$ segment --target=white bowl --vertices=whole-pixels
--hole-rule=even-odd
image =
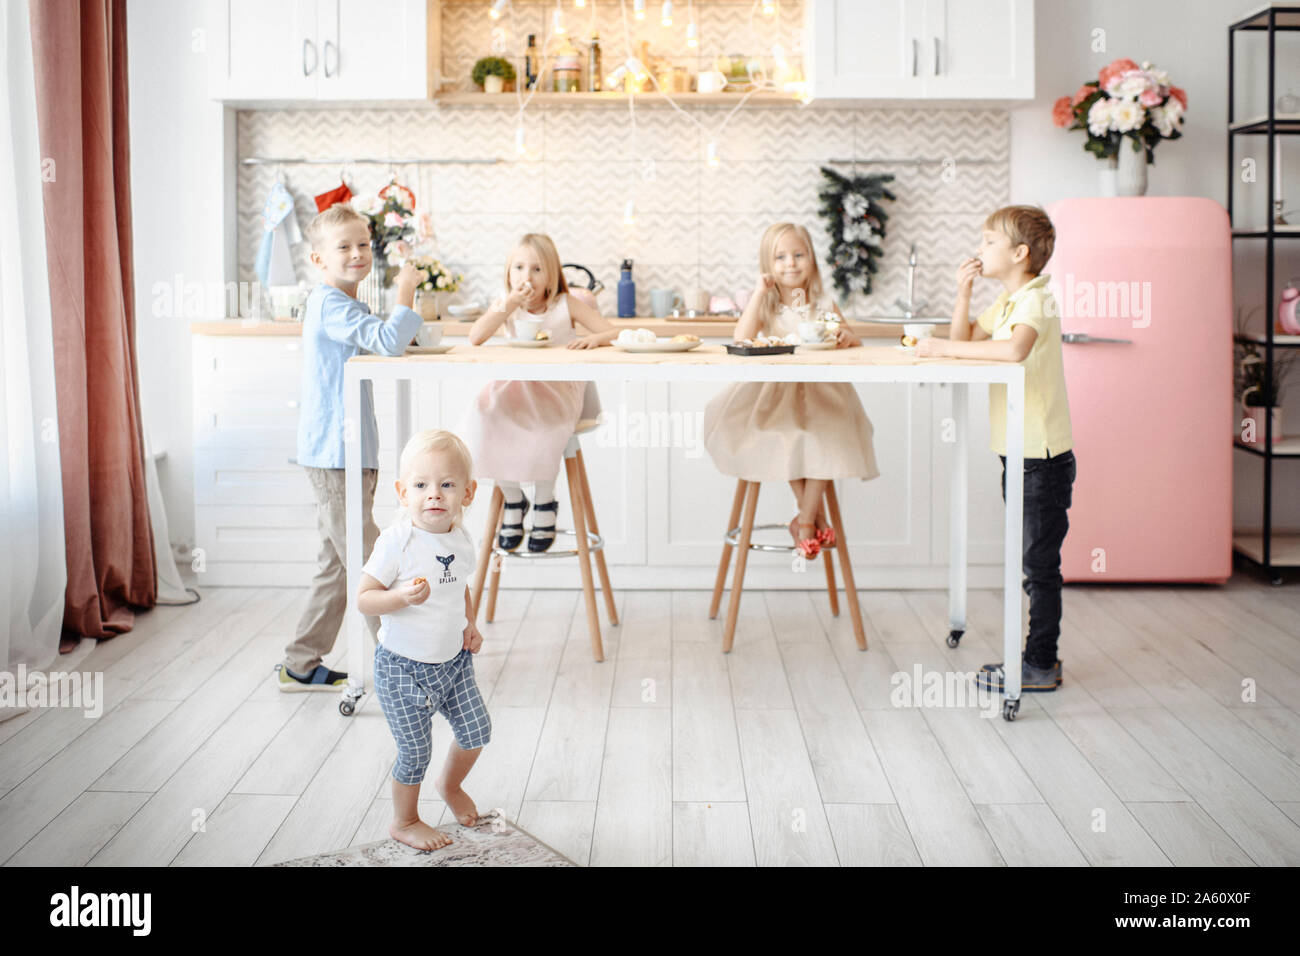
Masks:
[[[456,318],[462,318],[476,316],[485,311],[485,308],[481,302],[466,302],[447,305],[447,312],[452,316]]]

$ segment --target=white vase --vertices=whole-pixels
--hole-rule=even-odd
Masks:
[[[1139,143],[1137,149],[1133,148],[1135,141],[1128,137],[1123,137],[1119,149],[1117,176],[1117,194],[1121,196],[1140,196],[1145,194],[1147,187],[1147,165],[1145,148]]]
[[[504,81],[503,77],[496,75],[487,75],[484,79],[484,91],[487,93],[500,93],[503,91]]]
[[[1113,197],[1117,195],[1117,170],[1118,162],[1115,157],[1109,157],[1104,163],[1099,171],[1099,195],[1103,197]]]
[[[1262,445],[1265,441],[1265,432],[1266,426],[1265,415],[1266,409],[1261,406],[1243,406],[1243,421],[1249,421],[1254,433],[1252,444],[1257,443]],[[1275,444],[1283,438],[1282,425],[1282,406],[1274,406],[1270,409],[1272,420],[1272,440]],[[1247,426],[1243,423],[1242,429],[1244,432]]]

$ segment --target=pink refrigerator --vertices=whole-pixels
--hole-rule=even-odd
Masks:
[[[1060,306],[1064,364],[1078,469],[1062,558],[1062,574],[1067,582],[1222,582],[1230,576],[1232,557],[1232,258],[1229,219],[1223,206],[1209,199],[1173,197],[1069,198],[1046,208],[1057,230],[1054,254],[1047,267]]]

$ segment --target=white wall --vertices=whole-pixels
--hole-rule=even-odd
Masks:
[[[1012,202],[1046,204],[1062,198],[1099,195],[1099,162],[1083,150],[1084,132],[1059,130],[1051,121],[1051,106],[1058,97],[1072,94],[1083,81],[1096,78],[1098,68],[1119,57],[1149,61],[1170,72],[1173,82],[1187,91],[1189,103],[1183,138],[1158,145],[1155,165],[1148,170],[1148,195],[1201,196],[1226,204],[1227,25],[1263,8],[1262,0],[1037,0],[1035,11],[1036,53],[1036,100],[1011,111],[1010,188]],[[1264,114],[1267,108],[1264,35],[1239,38],[1235,62],[1238,87],[1235,119]],[[1242,528],[1261,526],[1262,459],[1234,451],[1235,526]],[[1265,139],[1250,137],[1238,144],[1237,159],[1255,154],[1261,171],[1256,185],[1237,184],[1235,216],[1239,225],[1261,220],[1266,206],[1265,157],[1251,152],[1266,150]],[[1235,260],[1237,304],[1249,307],[1264,303],[1263,244],[1239,244]],[[1295,487],[1300,463],[1285,460],[1274,463],[1274,527],[1300,528],[1300,501],[1284,489]],[[1277,96],[1287,90],[1300,95],[1296,36],[1280,34]],[[1274,300],[1289,276],[1300,275],[1300,242],[1278,245]],[[1284,432],[1300,433],[1300,373],[1292,376],[1284,407]],[[1295,144],[1285,158],[1284,194],[1300,197],[1300,144]],[[1093,30],[1105,30],[1106,52],[1093,52]]]
[[[1202,196],[1225,202],[1225,130],[1227,119],[1227,25],[1262,6],[1258,0],[1037,0],[1035,11],[1036,55],[1036,100],[1011,111],[1011,201],[1046,204],[1061,198],[1098,195],[1098,161],[1083,150],[1084,132],[1059,130],[1051,121],[1051,105],[1060,96],[1073,94],[1082,82],[1096,78],[1098,69],[1118,57],[1149,61],[1170,72],[1173,82],[1187,91],[1189,106],[1181,140],[1161,143],[1155,151],[1155,165],[1149,169],[1148,195]],[[1093,30],[1105,30],[1106,52],[1093,52]]]
[[[127,10],[132,199],[138,359],[143,420],[156,448],[165,447],[167,455],[158,468],[172,542],[193,542],[194,535],[190,317],[180,308],[160,309],[153,289],[158,282],[172,284],[178,273],[184,282],[223,282],[226,257],[223,218],[224,107],[207,99],[207,54],[201,47],[213,38],[193,32],[204,28],[202,3],[167,0],[131,0]]]

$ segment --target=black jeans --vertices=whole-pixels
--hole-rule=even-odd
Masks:
[[[1057,656],[1062,608],[1061,598],[1063,581],[1060,571],[1061,547],[1068,529],[1067,512],[1072,502],[1072,486],[1076,476],[1076,458],[1071,450],[1051,458],[1024,458],[1022,557],[1024,579],[1023,587],[1029,598],[1029,633],[1023,658],[1035,667],[1048,668],[1054,666]],[[1002,497],[1006,501],[1006,457],[1000,456],[1002,463]]]

